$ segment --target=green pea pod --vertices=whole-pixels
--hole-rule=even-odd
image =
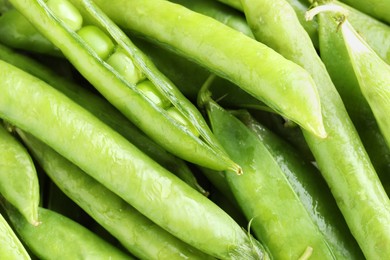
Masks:
[[[315,21],[311,23],[305,20],[304,15],[305,13],[309,8],[308,4],[303,2],[299,0],[287,0],[289,3],[294,9],[298,17],[300,22],[305,29],[306,31],[309,35],[315,47],[319,47],[318,40],[317,25]],[[218,1],[226,4],[238,10],[243,11],[243,5],[241,1],[242,0],[218,0]]]
[[[145,135],[111,105],[103,99],[70,81],[63,78],[56,74],[47,67],[24,55],[19,54],[4,46],[0,45],[0,59],[12,64],[33,75],[43,80],[57,89],[88,110],[105,123],[117,131],[132,143],[152,158],[170,171],[178,176],[191,186],[207,196],[207,192],[200,186],[192,172],[186,163],[166,151],[160,146]]]
[[[39,188],[38,178],[34,164],[30,156],[24,147],[0,124],[0,192],[10,203],[14,205],[31,224],[37,225],[38,223]]]
[[[303,159],[299,152],[293,148],[282,139],[278,137],[252,117],[248,112],[243,111],[239,111],[233,114],[240,119],[252,132],[254,132],[277,162],[297,195],[312,219],[326,238],[331,249],[337,259],[362,259],[363,257],[361,250],[352,236],[334,199],[330,191],[319,172],[309,161]]]
[[[31,258],[22,244],[19,239],[14,232],[2,215],[0,213],[0,242],[1,240],[0,247],[0,258],[2,259],[13,260],[24,260],[31,259]]]
[[[25,221],[21,215],[8,205],[6,208],[10,220],[17,233],[29,249],[38,257],[42,259],[133,259],[133,258],[119,250],[76,222],[53,211],[39,207],[39,217],[41,222],[38,226],[34,226]]]
[[[239,31],[252,38],[254,38],[253,34],[251,30],[247,24],[245,18],[243,14],[223,4],[214,1],[206,0],[198,0],[194,1],[188,0],[170,0],[170,2],[176,3],[184,6],[196,12],[212,17],[217,20]]]
[[[337,28],[337,24],[332,15],[325,14],[318,17],[321,58],[325,65],[336,87],[357,130],[375,168],[384,186],[390,185],[390,150],[383,136],[380,132],[378,125],[369,105],[362,94],[360,90],[359,84],[352,67],[348,52],[344,43],[341,33]],[[388,195],[390,190],[386,189]]]
[[[256,38],[276,49],[284,56],[296,62],[310,72],[317,85],[321,100],[323,116],[328,138],[320,139],[308,132],[304,131],[305,138],[315,158],[322,175],[330,188],[349,228],[367,258],[376,259],[383,259],[389,255],[390,235],[390,202],[366,151],[338,93],[323,63],[319,57],[306,32],[302,27],[293,10],[287,2],[274,0],[270,1],[248,1],[245,10],[249,25],[255,27],[260,16],[262,21],[268,20],[267,27],[257,26]],[[278,8],[264,8],[268,5],[278,6]],[[275,37],[275,35],[283,35],[283,37]]]
[[[339,5],[344,8],[348,11],[348,18],[350,22],[354,28],[359,28],[359,33],[372,48],[377,52],[379,56],[389,64],[390,64],[390,27],[389,25],[379,21],[372,17],[355,9],[350,6],[337,1],[333,3]]]
[[[240,162],[245,173],[241,176],[237,176],[227,173],[226,178],[228,183],[248,221],[251,220],[250,228],[269,251],[273,259],[297,259],[304,254],[307,248],[313,248],[311,258],[316,259],[334,259],[333,253],[330,249],[328,242],[316,225],[291,187],[277,160],[259,138],[242,123],[211,100],[206,105],[213,131],[232,158]]]
[[[123,137],[95,117],[87,111],[42,81],[0,60],[0,116],[23,130],[35,136],[115,193],[151,220],[182,240],[204,252],[221,259],[259,259],[264,253],[256,240],[248,236],[235,221],[222,210],[205,197],[141,152]]]
[[[390,85],[388,84],[390,81],[390,65],[386,64],[369,46],[358,34],[348,21],[341,24],[341,31],[350,57],[351,63],[356,75],[362,93],[369,105],[375,117],[381,131],[386,140],[389,147],[390,147],[390,119],[389,115],[390,111]]]
[[[49,147],[32,136],[21,131],[17,130],[22,139],[28,146],[34,157],[39,163],[52,180],[65,194],[75,202],[116,238],[120,241],[122,245],[138,258],[143,259],[209,259],[208,256],[187,245],[158,226],[145,217],[104,186],[89,176],[76,166],[64,158]]]
[[[389,16],[390,10],[390,2],[386,0],[341,0],[341,2],[343,2],[361,11],[387,23],[390,25],[390,20]]]
[[[35,28],[29,23],[27,19],[23,16],[15,9],[10,9],[0,16],[0,35],[3,37],[0,37],[0,42],[5,45],[18,49],[31,51],[33,52],[47,54],[55,56],[60,56],[62,55],[58,49],[49,41],[45,38],[38,34]]]
[[[134,85],[130,82],[107,62],[106,57],[110,55],[110,49],[117,49],[105,32],[96,33],[100,30],[95,26],[89,27],[84,25],[77,33],[65,24],[65,19],[60,17],[42,0],[25,2],[17,0],[11,0],[12,5],[20,12],[48,39],[61,50],[70,61],[98,90],[112,104],[156,142],[172,153],[181,158],[200,165],[218,170],[231,169],[240,174],[240,167],[229,159],[213,138],[211,132],[201,118],[200,112],[180,95],[167,81],[162,82],[162,78],[156,78],[155,74],[150,79],[153,83],[157,82],[170,85],[169,91],[165,90],[164,95],[170,95],[168,100],[175,100],[174,106],[181,112],[185,111],[185,115],[190,122],[195,125],[201,136],[197,136],[186,126],[182,124],[161,107],[157,105]],[[130,57],[139,62],[143,55],[135,48],[130,48],[130,40],[124,36],[122,32],[116,28],[112,22],[106,19],[104,14],[93,9],[94,17],[103,23],[104,29],[108,29],[114,36],[120,46],[127,53],[137,54]],[[141,69],[149,78],[150,74],[143,70],[155,71],[150,63],[145,59]],[[98,44],[96,40],[87,37],[99,37],[99,41],[104,38],[104,43]],[[101,47],[106,44],[108,48],[99,53],[95,50]],[[117,64],[117,68],[122,69],[121,64]],[[70,4],[75,9],[74,14],[79,11]],[[188,145],[183,146],[183,142]],[[90,4],[89,8],[94,7]]]
[[[318,136],[325,137],[326,133],[322,127],[321,106],[317,103],[319,99],[315,85],[307,72],[294,63],[287,60],[266,46],[231,28],[214,19],[192,11],[182,6],[165,1],[158,0],[140,1],[122,1],[118,0],[109,2],[95,1],[112,20],[126,30],[131,30],[171,48],[186,57],[213,71],[217,75],[223,77],[231,81],[244,90],[265,103],[271,108],[301,125],[306,129]]]

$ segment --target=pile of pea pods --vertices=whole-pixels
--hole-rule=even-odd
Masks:
[[[390,0],[128,0],[0,0],[0,259],[167,259],[238,259],[310,260],[325,259],[388,259],[390,255],[390,36]]]

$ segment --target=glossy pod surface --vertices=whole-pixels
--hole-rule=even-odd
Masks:
[[[33,161],[27,151],[20,142],[7,131],[0,122],[0,194],[16,207],[22,214],[26,218],[28,222],[34,225],[38,224],[38,205],[40,201],[38,177]]]
[[[1,68],[0,73],[1,82],[0,87],[3,94],[0,98],[0,117],[5,118],[17,126],[37,137],[121,197],[143,214],[162,227],[191,245],[213,256],[223,258],[246,257],[250,259],[258,257],[259,250],[236,222],[212,202],[142,153],[121,136],[82,108],[48,85],[36,78],[4,62],[0,61]],[[179,206],[180,212],[176,211]]]
[[[70,30],[49,8],[42,0],[25,2],[16,0],[12,0],[11,3],[48,39],[55,45],[80,72],[102,95],[138,127],[156,142],[172,153],[191,162],[217,170],[232,169],[239,173],[239,166],[232,162],[213,140],[210,130],[201,127],[199,133],[209,133],[200,138],[196,136],[184,125],[173,118],[165,111],[152,102],[132,84],[128,82],[116,72],[114,68],[106,63],[97,53],[93,46],[88,46],[88,36],[83,38],[75,32]],[[182,97],[178,98],[174,95],[179,93],[172,88],[172,92],[167,94],[174,99],[192,116],[197,116],[196,124],[202,124],[200,113]],[[96,14],[98,21],[108,22],[101,14]],[[108,29],[114,26],[109,22]],[[184,141],[187,145],[181,145]]]
[[[176,238],[152,222],[112,192],[42,142],[30,135],[18,130],[18,132],[36,159],[48,175],[58,187],[116,238],[120,241],[123,246],[135,256],[141,259],[213,259],[181,241]]]
[[[124,1],[118,0],[109,2],[97,0],[96,2],[113,21],[126,30],[134,31],[144,36],[171,48],[178,53],[198,63],[212,71],[216,74],[231,81],[247,92],[265,103],[279,113],[296,122],[316,135],[325,137],[326,133],[323,128],[321,110],[315,84],[309,74],[299,66],[285,59],[270,48],[235,30],[211,18],[192,11],[182,6],[165,1],[158,0],[138,1]]]

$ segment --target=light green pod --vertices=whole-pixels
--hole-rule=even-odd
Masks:
[[[31,259],[31,258],[22,244],[8,223],[0,213],[0,259],[15,260],[26,260]]]
[[[26,220],[11,207],[7,206],[7,213],[13,226],[18,234],[29,249],[37,256],[41,259],[75,259],[106,260],[129,260],[133,258],[107,242],[80,224],[56,212],[43,208],[39,208],[39,215],[41,222],[38,226],[34,226],[25,221]]]
[[[51,147],[115,193],[151,220],[182,240],[208,254],[223,259],[257,259],[265,256],[261,246],[255,239],[251,237],[225,212],[200,193],[192,188],[140,151],[123,137],[71,100],[42,81],[0,60],[0,89],[2,94],[0,98],[0,116],[22,129],[32,134]]]
[[[0,124],[0,194],[8,201],[17,208],[28,221],[30,223],[34,225],[38,224],[39,188],[38,178],[34,164],[26,149]]]
[[[390,66],[380,58],[360,36],[348,21],[346,21],[341,25],[341,29],[346,46],[350,57],[351,63],[359,83],[359,85],[363,95],[369,104],[381,131],[386,140],[389,147],[390,147],[390,72]]]
[[[112,192],[49,147],[34,137],[18,129],[17,131],[30,150],[34,157],[39,163],[54,183],[71,199],[111,234],[128,250],[138,258],[148,260],[157,259],[193,259],[204,260],[213,258],[197,250],[173,236],[148,219]]]

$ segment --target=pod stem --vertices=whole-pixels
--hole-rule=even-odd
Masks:
[[[338,5],[332,3],[328,3],[328,4],[319,5],[314,7],[306,12],[305,15],[305,21],[309,21],[313,20],[315,16],[321,13],[326,12],[331,12],[337,14],[337,16],[336,20],[339,24],[339,25],[343,23],[346,19],[348,15],[348,11],[344,8]]]

